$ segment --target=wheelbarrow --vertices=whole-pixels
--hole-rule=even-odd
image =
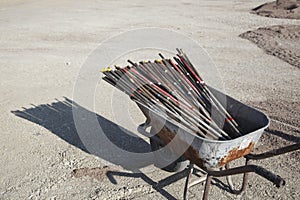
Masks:
[[[270,157],[297,150],[300,148],[300,144],[295,144],[260,154],[251,154],[251,153],[264,131],[269,125],[269,118],[263,113],[234,99],[211,87],[209,87],[211,91],[215,96],[223,105],[223,106],[237,122],[243,134],[239,137],[229,140],[211,140],[200,137],[186,130],[174,122],[166,119],[153,112],[144,105],[137,103],[146,118],[146,122],[138,127],[138,131],[150,138],[151,147],[154,154],[155,161],[154,165],[169,172],[174,172],[186,169],[188,171],[184,188],[183,197],[185,200],[187,196],[187,190],[189,186],[189,177],[193,170],[195,165],[202,169],[207,174],[205,180],[205,187],[203,197],[204,200],[208,199],[211,182],[213,177],[219,177],[226,176],[229,188],[233,194],[241,194],[246,188],[248,180],[248,173],[253,172],[272,182],[278,187],[285,186],[285,181],[281,177],[259,166],[250,164],[250,160],[264,159]],[[241,189],[237,190],[234,187],[231,180],[231,175],[243,174],[243,181]],[[245,165],[233,168],[228,167],[230,162],[244,156],[246,159]],[[150,133],[147,131],[150,126]]]

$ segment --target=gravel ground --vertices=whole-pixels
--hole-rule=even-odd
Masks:
[[[276,120],[262,139],[261,144],[268,144],[271,148],[299,140],[299,81],[300,73],[299,69],[275,57],[266,54],[254,44],[238,36],[242,33],[262,27],[277,25],[300,25],[299,20],[268,18],[250,14],[251,9],[261,4],[259,0],[244,1],[240,0],[174,1],[159,1],[141,2],[136,0],[130,1],[107,1],[95,0],[87,2],[82,0],[72,1],[67,0],[57,1],[29,1],[0,1],[0,62],[1,68],[0,125],[0,199],[181,199],[184,179],[176,181],[174,177],[164,180],[165,188],[156,187],[158,181],[172,175],[156,168],[150,164],[141,169],[142,173],[133,174],[122,166],[121,158],[117,158],[104,149],[102,154],[96,155],[87,152],[79,140],[72,116],[72,104],[73,90],[79,71],[90,53],[103,41],[113,35],[137,28],[156,27],[174,30],[191,38],[203,46],[215,63],[223,79],[227,93],[236,98],[262,109]],[[277,189],[269,182],[255,175],[251,176],[248,190],[240,196],[233,195],[222,189],[222,184],[216,180],[211,191],[209,199],[296,199],[300,192],[298,184],[299,176],[299,153],[293,153],[256,162],[286,179],[287,183],[284,188]],[[112,133],[111,137],[125,148],[146,151],[150,147],[144,137],[128,141],[121,130],[116,128],[118,123],[114,117],[111,100],[113,92],[111,86],[103,83],[95,92],[95,109],[77,105],[88,113],[96,113],[100,122]],[[198,185],[189,189],[189,199],[200,199],[204,186]],[[130,104],[135,122],[141,122],[145,119],[134,104]],[[293,141],[281,142],[266,136],[272,132],[281,136],[285,134]],[[122,128],[137,134],[135,129],[125,123]],[[280,120],[287,125],[277,124]]]

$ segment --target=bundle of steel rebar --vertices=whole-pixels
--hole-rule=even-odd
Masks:
[[[130,96],[132,100],[144,106],[153,112],[169,120],[181,124],[191,132],[205,138],[219,140],[230,139],[235,138],[241,135],[238,125],[236,122],[212,93],[204,81],[198,73],[185,53],[181,50],[177,49],[178,55],[172,59],[166,59],[163,55],[159,54],[162,59],[151,62],[144,62],[135,63],[129,60],[127,61],[132,65],[121,68],[115,65],[114,69],[109,67],[102,70],[104,75],[103,79]]]

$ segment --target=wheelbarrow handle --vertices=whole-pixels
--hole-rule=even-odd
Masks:
[[[228,169],[222,171],[206,170],[209,176],[219,177],[240,174],[244,173],[253,172],[263,177],[272,182],[277,186],[275,187],[280,187],[285,185],[285,180],[281,178],[281,177],[267,170],[262,167],[255,165],[248,165],[244,166]]]
[[[246,159],[253,160],[258,160],[267,158],[283,154],[290,152],[295,151],[300,149],[300,143],[296,143],[298,144],[295,144],[284,147],[277,149],[272,150],[264,153],[258,154],[249,154],[245,156]]]
[[[254,172],[259,175],[274,183],[276,186],[278,188],[285,185],[285,180],[280,177],[281,176],[276,175],[273,173],[261,167],[254,165],[253,165],[255,169],[255,171]]]
[[[142,124],[141,124],[137,127],[137,131],[143,135],[147,137],[151,137],[151,134],[145,130],[150,127],[151,127],[150,123],[147,121],[145,122]]]

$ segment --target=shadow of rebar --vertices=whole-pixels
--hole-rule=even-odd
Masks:
[[[142,153],[152,152],[151,151],[150,145],[144,140],[133,133],[107,119],[102,116],[88,110],[79,105],[73,101],[65,97],[66,98],[62,101],[57,100],[50,104],[32,105],[32,108],[24,108],[21,110],[10,111],[15,115],[39,125],[47,129],[70,144],[88,153],[91,153],[85,145],[86,144],[93,144],[97,145],[97,151],[93,151],[92,154],[112,163],[119,165],[126,169],[130,168],[130,159],[134,159],[131,157],[124,157],[115,155],[110,148],[113,144],[125,152]],[[95,115],[101,128],[103,133],[95,128],[90,130],[98,131],[96,134],[82,133],[88,135],[88,139],[83,143],[78,132],[77,131],[73,117],[74,108],[80,111],[83,115],[88,116]],[[102,134],[100,138],[109,140],[109,144],[104,142],[106,140],[94,142],[100,137],[93,138],[93,135],[98,136]],[[144,160],[145,163],[138,163],[143,167],[148,166],[154,162]]]
[[[268,129],[265,130],[266,133],[274,135],[286,140],[291,142],[300,143],[300,137],[299,137],[289,134],[283,132],[278,130],[268,128]],[[296,129],[295,131],[299,133],[298,129],[297,131]]]

